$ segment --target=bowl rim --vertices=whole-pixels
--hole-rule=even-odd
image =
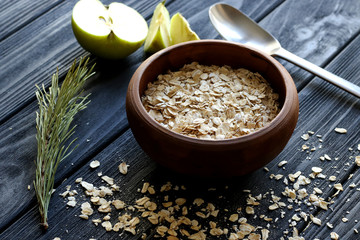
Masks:
[[[147,59],[139,66],[131,79],[130,85],[135,87],[129,89],[133,97],[130,101],[136,101],[132,103],[137,107],[136,111],[139,117],[140,117],[149,124],[157,131],[179,141],[197,145],[223,146],[251,142],[268,133],[282,124],[291,110],[292,102],[294,98],[298,99],[297,90],[293,80],[291,76],[282,64],[281,64],[274,58],[268,54],[246,45],[240,43],[223,40],[211,39],[201,39],[203,40],[198,40],[181,43],[163,49],[155,53]],[[284,101],[280,111],[276,117],[267,125],[253,132],[239,137],[227,139],[203,139],[187,136],[173,131],[163,126],[149,115],[141,101],[141,97],[139,93],[140,80],[142,75],[151,63],[162,56],[175,49],[183,47],[187,45],[198,45],[201,44],[221,44],[230,45],[237,47],[244,48],[257,53],[274,65],[282,77],[285,88],[285,92]]]

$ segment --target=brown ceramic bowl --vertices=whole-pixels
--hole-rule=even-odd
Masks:
[[[181,173],[211,177],[222,176],[233,176],[244,175],[262,167],[276,157],[284,148],[291,136],[297,123],[299,108],[297,90],[291,77],[284,67],[272,57],[256,50],[239,44],[220,40],[199,40],[176,45],[165,49],[153,55],[141,64],[134,74],[129,85],[126,100],[126,108],[128,120],[134,136],[141,147],[153,160],[164,166]],[[218,140],[205,140],[193,138],[179,134],[165,128],[148,115],[141,102],[141,98],[148,83],[156,80],[158,75],[165,73],[169,70],[178,70],[184,65],[194,61],[207,65],[215,64],[219,66],[228,65],[234,68],[242,67],[254,72],[259,72],[271,85],[280,97],[281,110],[277,117],[268,125],[253,133],[232,139]]]

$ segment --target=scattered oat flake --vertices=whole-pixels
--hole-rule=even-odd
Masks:
[[[281,167],[288,163],[288,162],[284,160],[285,161],[281,161],[278,165],[278,167]]]
[[[346,132],[348,131],[344,128],[335,128],[335,132],[342,134],[348,133]]]
[[[143,194],[147,192],[150,185],[150,183],[148,182],[144,182],[142,188],[140,192],[143,193]]]
[[[184,198],[177,198],[175,201],[176,204],[180,206],[186,203],[186,199]]]
[[[313,223],[317,225],[321,226],[322,222],[319,218],[317,218],[310,214],[310,218]]]
[[[302,139],[306,141],[310,138],[309,134],[303,134],[301,137]]]
[[[90,167],[94,169],[100,166],[100,162],[97,160],[95,160],[90,163]]]
[[[261,229],[262,239],[262,240],[266,240],[270,237],[269,236],[270,231],[267,229]]]
[[[128,170],[128,166],[125,162],[121,162],[123,163],[119,163],[121,164],[118,166],[120,173],[125,174],[123,175],[127,174]]]
[[[219,228],[213,228],[211,229],[210,230],[210,234],[213,236],[221,236],[223,234],[223,230],[222,230]]]
[[[247,214],[254,214],[255,212],[254,213],[254,208],[249,206],[247,206],[245,210]]]
[[[309,149],[310,147],[308,145],[304,144],[303,146],[302,144],[302,150],[304,151]]]
[[[110,185],[113,185],[114,183],[114,179],[110,177],[106,176],[102,176],[101,178]]]
[[[82,178],[77,178],[75,181],[75,183],[81,183],[82,182]]]
[[[150,201],[150,198],[145,196],[141,198],[137,200],[136,199],[136,204],[141,205],[139,206],[143,206],[146,202]]]
[[[89,202],[84,202],[83,204],[82,202],[81,209],[82,209],[81,213],[84,215],[85,215],[89,216],[93,214],[93,208],[92,210],[91,206]]]
[[[360,156],[356,156],[355,158],[355,162],[357,166],[360,166]]]
[[[202,205],[204,202],[204,200],[200,198],[196,198],[193,203],[194,204],[198,206]]]
[[[80,214],[79,217],[83,219],[88,220],[89,218],[89,216],[84,214]]]
[[[154,186],[150,186],[148,189],[149,194],[155,194],[156,193],[154,188],[152,187]]]
[[[316,187],[315,186],[314,191],[318,194],[322,194],[323,193],[322,190]]]
[[[279,208],[278,204],[274,203],[276,204],[273,204],[269,206],[269,210],[274,210]]]
[[[338,240],[339,239],[339,235],[335,232],[331,232],[330,235],[331,239],[334,240]]]
[[[104,221],[104,223],[103,221],[101,225],[105,228],[106,231],[111,231],[112,229],[112,225],[110,221]]]
[[[125,204],[126,206],[125,202],[122,201],[117,199],[118,200],[113,200],[112,203],[116,209],[121,209],[125,208]]]
[[[76,201],[75,200],[71,200],[67,202],[67,205],[71,207],[75,207],[76,205]]]
[[[229,221],[234,222],[236,222],[238,219],[238,214],[232,214],[231,216],[230,214]]]
[[[336,176],[330,176],[329,179],[329,181],[336,181]]]
[[[312,167],[312,171],[315,173],[321,173],[322,172],[322,168],[318,167]]]
[[[80,183],[84,189],[85,188],[87,191],[91,191],[95,189],[94,188],[93,184],[89,183],[85,181],[81,181]]]
[[[334,188],[338,190],[343,191],[343,187],[341,183],[336,183],[335,185],[334,183]]]

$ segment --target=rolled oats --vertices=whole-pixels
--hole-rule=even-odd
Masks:
[[[281,161],[278,165],[278,167],[281,167],[287,164],[288,162],[284,160],[285,161]]]
[[[142,97],[142,102],[149,115],[165,127],[175,132],[192,137],[204,139],[224,139],[235,138],[255,131],[267,125],[276,117],[279,112],[278,94],[274,92],[267,81],[258,73],[254,73],[244,69],[233,69],[228,66],[204,66],[194,62],[186,65],[178,71],[173,72],[169,71],[167,74],[159,75],[157,81],[148,84],[148,87]]]
[[[317,225],[321,226],[322,222],[320,219],[315,217],[311,214],[310,213],[310,218],[313,223]]]
[[[348,131],[344,128],[335,128],[335,132],[342,134],[348,133],[346,132]]]
[[[204,200],[200,198],[196,198],[193,203],[194,204],[196,204],[198,206],[202,205],[204,202]]]
[[[110,185],[113,185],[114,183],[114,179],[110,177],[106,176],[102,176],[101,178]]]
[[[356,156],[355,158],[355,162],[357,166],[360,166],[360,156]]]
[[[254,214],[255,212],[254,213],[254,208],[249,206],[247,206],[245,210],[247,214]]]
[[[341,183],[335,183],[337,179],[333,176],[327,176],[322,173],[323,169],[315,165],[308,169],[284,176],[275,172],[266,174],[273,180],[284,179],[279,183],[284,182],[284,188],[279,197],[279,190],[271,189],[264,193],[253,196],[254,190],[243,189],[243,193],[247,193],[246,205],[233,209],[222,208],[216,209],[215,205],[200,198],[185,199],[181,194],[181,190],[187,190],[183,185],[173,185],[169,182],[161,186],[156,186],[144,181],[137,191],[143,195],[129,203],[134,205],[129,205],[120,200],[114,198],[111,191],[119,191],[112,178],[100,175],[107,186],[96,187],[92,184],[84,181],[80,178],[76,180],[84,189],[85,193],[90,199],[90,203],[86,202],[81,205],[81,212],[78,216],[84,219],[89,219],[93,213],[91,206],[96,206],[98,211],[106,213],[102,217],[90,220],[97,226],[101,224],[107,231],[125,231],[135,235],[140,233],[141,229],[136,232],[136,226],[141,220],[149,221],[153,226],[156,238],[172,240],[181,239],[211,239],[215,237],[220,239],[269,239],[270,231],[267,229],[276,229],[276,222],[288,214],[288,210],[292,211],[289,221],[289,229],[284,230],[282,240],[305,240],[299,236],[299,231],[295,228],[302,222],[308,222],[308,217],[314,224],[332,229],[335,225],[329,222],[322,224],[321,220],[310,213],[316,211],[333,209],[330,205],[334,203],[334,198],[344,190]],[[319,182],[320,179],[333,182],[327,186],[332,190],[337,190],[335,194],[325,200],[321,195],[328,190],[312,183],[313,188],[305,186],[314,180]],[[69,202],[74,201],[77,192],[68,185],[65,192],[59,194]],[[251,220],[257,218],[263,220],[265,224],[254,226],[250,225]],[[130,211],[142,217],[132,217],[126,213],[119,217],[117,212],[126,212]],[[223,120],[213,118],[213,126],[220,126]],[[353,155],[349,158],[354,160],[359,166],[360,156]],[[330,238],[338,240],[339,236],[333,231]],[[332,160],[328,154],[323,154],[322,160]],[[287,162],[282,160],[277,166],[282,168]],[[301,206],[308,207],[311,211],[306,214]],[[344,217],[340,220],[344,223],[350,224],[349,220]],[[164,194],[161,196],[153,196],[155,189],[160,189],[155,193]],[[271,216],[264,215],[263,209],[274,210],[266,212]],[[217,188],[208,188],[208,192],[215,192]],[[356,183],[350,183],[349,188],[357,187]],[[111,217],[118,217],[120,222],[115,222]],[[197,119],[196,123],[203,123],[203,119]],[[224,223],[228,225],[229,229],[221,227]],[[111,204],[113,209],[121,211],[111,212]],[[146,238],[146,234],[142,234],[141,239]],[[250,215],[238,218],[245,213]],[[351,166],[350,161],[346,166]],[[338,157],[332,157],[336,161]],[[348,179],[352,179],[352,173]],[[258,208],[261,204],[264,208]],[[224,80],[225,76],[219,77]],[[358,230],[354,229],[356,235]],[[273,218],[274,214],[279,215]],[[355,190],[360,191],[360,187]],[[220,195],[219,199],[224,197]],[[286,198],[287,202],[282,200]]]
[[[116,209],[121,209],[125,208],[125,202],[122,201],[117,199],[118,200],[113,200],[112,203]]]
[[[267,229],[262,229],[261,232],[262,236],[262,240],[267,240],[269,237],[269,233],[271,232]]]
[[[331,239],[334,240],[338,240],[339,239],[339,235],[335,232],[331,232],[330,235]]]
[[[329,177],[329,180],[332,181],[336,181],[336,176],[333,176],[333,175]]]
[[[236,222],[238,219],[238,214],[232,214],[231,216],[230,214],[229,221],[234,222]]]
[[[99,167],[100,166],[100,162],[97,160],[95,160],[90,163],[90,167],[94,169],[95,168]]]
[[[128,166],[125,162],[121,162],[123,163],[119,163],[121,164],[118,166],[120,173],[125,174],[123,175],[127,174],[128,170]]]
[[[82,203],[81,208],[82,209],[81,213],[84,215],[85,215],[89,216],[93,214],[93,209],[91,208],[91,204],[87,202],[83,202],[85,203]]]

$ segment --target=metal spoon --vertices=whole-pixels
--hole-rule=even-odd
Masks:
[[[253,47],[270,55],[277,56],[289,61],[298,66],[333,84],[358,97],[360,97],[360,87],[321,68],[295,55],[281,47],[280,42],[255,22],[237,9],[227,4],[215,4],[209,8],[209,16],[213,25],[222,36],[224,38],[230,41],[239,42]]]

